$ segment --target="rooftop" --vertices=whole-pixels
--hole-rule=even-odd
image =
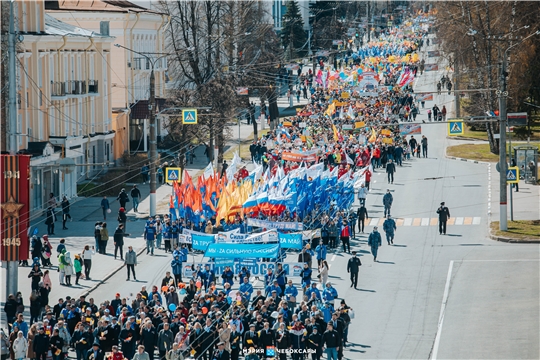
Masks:
[[[159,12],[154,11],[126,0],[58,0],[54,1],[45,1],[45,10],[59,10],[63,11],[68,10],[76,11],[109,12],[145,12],[159,14]]]

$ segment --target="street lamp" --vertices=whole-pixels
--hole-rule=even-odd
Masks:
[[[115,47],[121,48],[142,56],[146,59],[151,66],[150,79],[150,93],[148,103],[150,131],[149,135],[150,137],[149,155],[150,163],[150,208],[149,215],[153,217],[156,215],[156,190],[157,186],[156,175],[157,151],[157,138],[155,114],[156,109],[155,88],[155,78],[154,71],[155,63],[162,58],[168,56],[168,54],[163,55],[153,60],[152,58],[145,54],[126,47],[119,44],[114,44]]]

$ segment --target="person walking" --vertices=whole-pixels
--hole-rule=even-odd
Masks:
[[[178,284],[182,282],[182,269],[183,267],[182,262],[179,255],[177,254],[176,254],[171,262],[171,267],[173,275],[174,275],[175,283],[178,287]]]
[[[384,221],[383,226],[383,230],[385,231],[388,244],[389,245],[393,244],[394,234],[397,229],[395,221],[392,219],[390,215],[387,215],[387,219]]]
[[[366,208],[363,204],[357,211],[358,228],[359,232],[364,233],[365,220],[369,218],[368,215],[368,213]]]
[[[322,285],[325,286],[328,281],[329,271],[329,266],[326,260],[323,260],[321,264],[318,269],[319,273],[320,280]]]
[[[47,226],[47,233],[50,237],[50,235],[55,235],[54,232],[56,217],[53,208],[49,207],[46,211],[46,219],[45,223]]]
[[[128,236],[131,234],[126,234],[125,231],[124,226],[121,222],[116,229],[113,235],[114,244],[115,246],[114,253],[114,257],[115,261],[117,257],[117,252],[119,251],[121,260],[124,260],[123,255],[124,236]]]
[[[327,360],[338,360],[338,350],[340,346],[340,337],[338,333],[334,328],[334,322],[330,321],[327,325],[327,329],[324,333],[322,337],[323,347],[325,347],[325,351],[327,355]]]
[[[315,249],[316,255],[317,260],[319,269],[323,261],[326,260],[327,254],[327,248],[324,244],[322,240],[320,240],[319,243]]]
[[[125,190],[125,188],[122,188],[119,194],[116,199],[117,200],[119,201],[120,205],[121,208],[125,208],[127,203],[128,201],[129,203],[129,197]]]
[[[443,108],[441,109],[442,119],[444,121],[446,121],[447,110],[445,106],[443,104]]]
[[[143,185],[144,183],[145,185],[148,180],[149,170],[150,170],[148,164],[144,164],[141,169],[141,173],[143,181]]]
[[[347,271],[350,275],[351,284],[350,288],[354,286],[355,289],[357,289],[358,275],[359,271],[359,267],[362,265],[360,260],[357,256],[357,252],[353,250],[352,255],[352,256],[348,261],[347,267]]]
[[[446,228],[447,222],[450,216],[449,208],[445,206],[445,202],[441,202],[441,206],[437,209],[437,213],[439,217],[439,231],[440,235],[442,234],[446,235]]]
[[[63,219],[62,217],[63,230],[67,230],[68,229],[66,226],[67,219],[70,219],[71,221],[70,210],[70,205],[69,201],[66,196],[63,196],[62,202],[61,203],[62,211]]]
[[[105,222],[106,220],[107,213],[110,213],[110,206],[107,196],[103,196],[103,198],[101,202],[101,206],[103,214],[103,218]]]
[[[144,233],[144,237],[146,241],[146,244],[147,254],[151,253],[152,257],[154,254],[154,242],[156,235],[156,229],[153,222],[149,222],[145,227]]]
[[[137,281],[135,271],[135,267],[137,264],[137,253],[134,251],[132,246],[128,246],[128,250],[125,255],[125,262],[127,269],[127,281],[131,280],[130,279],[130,272],[131,272],[135,281]]]
[[[422,153],[424,158],[427,158],[428,156],[428,139],[423,134],[421,142],[422,148]]]
[[[133,208],[134,212],[138,213],[138,209],[139,203],[141,199],[141,193],[136,184],[134,184],[132,190],[131,188],[130,194],[132,198],[133,202]]]
[[[385,218],[388,215],[390,215],[392,203],[393,203],[393,197],[390,191],[390,189],[387,189],[387,193],[383,196],[384,214]]]
[[[438,115],[440,111],[439,107],[435,104],[434,105],[432,108],[433,116],[434,121],[436,121],[438,117]]]
[[[106,249],[109,238],[109,235],[107,225],[104,221],[101,225],[100,236],[100,242],[99,253],[105,255],[106,253]]]
[[[351,232],[350,227],[347,220],[345,219],[344,218],[340,234],[340,238],[342,243],[344,252],[346,252],[350,253],[350,234]]]
[[[90,245],[85,245],[84,249],[82,252],[81,256],[83,260],[84,267],[84,271],[86,280],[91,280],[90,275],[90,273],[92,265],[92,258],[94,254],[95,256],[95,248],[93,245],[90,249]]]
[[[396,172],[396,168],[395,164],[392,159],[389,159],[389,161],[386,166],[386,171],[388,178],[388,183],[391,184],[389,183],[393,184],[394,178],[394,173]]]
[[[358,190],[358,195],[359,201],[361,206],[365,206],[368,190],[363,183],[361,186]]]
[[[335,220],[331,219],[328,228],[329,244],[330,248],[336,248],[337,246],[337,238],[339,233],[338,230],[337,226],[334,221]]]
[[[118,214],[117,220],[119,223],[119,224],[123,225],[123,226],[124,232],[126,228],[127,218],[124,207],[120,207]]]
[[[381,235],[378,231],[378,227],[376,226],[375,226],[372,233],[370,233],[368,240],[368,246],[370,246],[372,255],[373,255],[374,259],[374,261],[377,261],[378,248],[382,245]]]

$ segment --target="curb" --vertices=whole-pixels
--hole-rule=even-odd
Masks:
[[[125,265],[126,264],[121,264],[123,265],[119,266],[104,276],[102,280],[101,280],[92,287],[88,289],[80,295],[82,296],[83,295],[87,297],[99,287],[121,270]],[[144,247],[137,251],[137,256],[141,255],[145,250],[146,248]]]
[[[480,161],[467,159],[463,158],[453,157],[454,156],[449,156],[445,154],[445,157],[448,159],[456,160],[460,161],[469,162],[477,164],[481,164],[486,165],[493,164],[490,162]]]
[[[489,233],[489,237],[493,240],[503,242],[521,244],[538,244],[540,243],[540,239],[515,239],[493,235],[493,234],[490,228]]]

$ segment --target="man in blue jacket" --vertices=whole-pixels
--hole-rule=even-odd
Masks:
[[[154,223],[150,222],[149,221],[145,227],[144,233],[144,237],[146,240],[146,244],[147,254],[151,253],[151,255],[154,255],[154,242],[156,234],[156,229],[154,225]]]
[[[381,237],[380,233],[378,232],[378,228],[379,227],[375,226],[372,233],[370,233],[368,240],[368,244],[371,248],[371,252],[374,257],[374,261],[377,261],[377,257],[378,249],[382,244]]]
[[[397,229],[395,221],[392,219],[390,215],[387,215],[387,218],[383,224],[383,230],[385,231],[388,244],[388,245],[393,244],[394,234],[394,233]]]
[[[305,263],[303,268],[300,274],[302,282],[302,287],[304,290],[311,285],[311,281],[312,271],[308,264],[309,263]]]
[[[176,285],[178,286],[178,284],[182,282],[182,262],[180,259],[179,255],[176,255],[172,261],[171,262],[172,273],[173,273],[175,280]]]
[[[322,264],[322,261],[326,260],[327,252],[327,246],[325,245],[324,244],[322,240],[320,240],[319,245],[318,244],[315,250],[317,260],[319,268]]]
[[[292,280],[288,280],[288,284],[285,289],[284,294],[286,297],[286,299],[290,308],[293,309],[296,307],[296,299],[298,295],[298,291],[296,287],[293,284]]]
[[[240,285],[239,290],[243,297],[245,297],[249,303],[251,301],[251,297],[254,290],[252,284],[249,283],[249,278],[244,276],[243,283]]]

